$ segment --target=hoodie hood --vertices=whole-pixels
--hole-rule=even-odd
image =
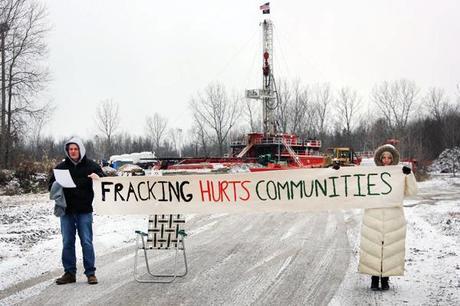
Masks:
[[[76,164],[80,163],[81,161],[85,156],[86,152],[85,148],[81,139],[77,137],[72,137],[71,139],[66,142],[64,148],[66,156],[70,159],[69,160]],[[77,163],[71,159],[68,153],[68,151],[67,149],[69,144],[76,144],[79,148],[80,154],[80,158]]]
[[[374,161],[377,166],[383,166],[381,159],[384,152],[390,152],[392,155],[393,159],[392,161],[392,165],[398,165],[400,158],[399,152],[396,149],[393,145],[389,144],[386,144],[379,147],[375,150],[374,157]]]

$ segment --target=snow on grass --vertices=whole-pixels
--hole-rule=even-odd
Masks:
[[[0,218],[1,222],[0,231],[0,290],[28,278],[33,277],[57,267],[59,262],[59,249],[54,246],[60,242],[58,220],[52,214],[52,205],[46,201],[48,195],[23,195],[19,196],[0,196]]]
[[[59,219],[53,215],[54,201],[50,201],[47,194],[37,195],[0,196],[0,291],[17,283],[40,275],[46,272],[62,268],[60,257],[62,245],[60,231]],[[96,216],[94,218],[94,243],[97,256],[134,244],[135,237],[134,230],[146,228],[147,218],[142,216]],[[81,248],[77,246],[77,265],[81,265]],[[79,245],[78,237],[76,244]]]

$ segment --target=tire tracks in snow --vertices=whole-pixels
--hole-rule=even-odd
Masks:
[[[134,253],[134,246],[108,254],[105,258],[98,258],[98,276],[101,282],[96,286],[89,286],[80,279],[78,283],[62,286],[52,285],[51,276],[47,278],[51,283],[39,295],[23,301],[23,305],[46,304],[75,305],[101,304],[120,305],[227,305],[326,304],[334,294],[344,275],[349,254],[342,213],[322,213],[289,213],[194,216],[186,225],[187,232],[193,233],[186,240],[187,256],[189,264],[189,275],[169,285],[149,284],[139,284],[133,280],[133,259],[128,256]],[[152,262],[157,266],[161,267],[173,263],[173,256],[165,256]]]

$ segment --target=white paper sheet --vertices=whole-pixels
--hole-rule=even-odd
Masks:
[[[70,174],[69,170],[61,169],[53,169],[54,175],[56,179],[56,180],[62,187],[67,188],[75,188],[76,186]]]

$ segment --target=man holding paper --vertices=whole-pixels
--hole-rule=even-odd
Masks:
[[[82,141],[78,138],[74,137],[65,144],[65,150],[66,156],[65,160],[58,164],[54,170],[49,182],[49,189],[55,182],[62,186],[66,205],[65,214],[60,216],[61,232],[63,240],[62,263],[65,271],[64,275],[56,280],[57,285],[76,282],[76,256],[75,249],[76,233],[78,233],[81,243],[83,256],[84,272],[87,278],[89,284],[97,284],[97,279],[95,275],[95,253],[94,253],[92,228],[93,218],[92,214],[93,210],[92,204],[94,196],[92,185],[92,180],[97,179],[104,175],[100,166],[96,163],[86,157],[86,151]]]

